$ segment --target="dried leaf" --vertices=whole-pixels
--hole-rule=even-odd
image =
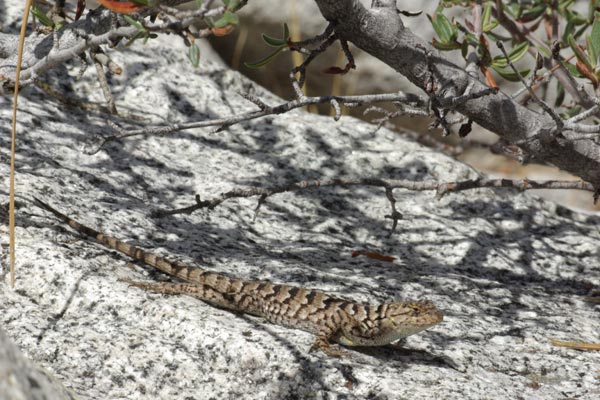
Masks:
[[[381,261],[388,262],[392,262],[397,258],[390,256],[384,255],[380,253],[372,251],[353,251],[352,253],[352,257],[363,256]]]
[[[132,13],[142,8],[143,6],[130,1],[112,0],[96,0],[100,3],[106,8],[119,13],[126,14]]]
[[[85,8],[86,4],[86,0],[78,0],[77,3],[75,18],[73,19],[77,20],[80,18]]]
[[[598,81],[595,75],[587,66],[587,65],[579,60],[577,60],[576,63],[576,67],[578,71],[579,72],[584,76],[590,80],[595,88],[599,87],[598,86]]]
[[[481,66],[480,69],[483,74],[484,74],[487,83],[490,87],[498,89],[499,88],[492,75],[488,68],[486,68],[483,66]]]
[[[227,25],[227,26],[220,28],[213,28],[211,29],[213,34],[216,36],[225,36],[231,33],[234,29],[235,28],[231,25]]]

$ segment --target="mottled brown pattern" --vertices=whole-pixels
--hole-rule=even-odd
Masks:
[[[273,323],[310,332],[317,336],[312,348],[317,348],[332,356],[341,356],[344,352],[330,343],[337,342],[346,346],[380,346],[419,332],[441,322],[444,317],[431,301],[393,302],[374,305],[361,304],[330,296],[320,291],[262,281],[245,281],[202,269],[171,261],[104,234],[84,225],[61,213],[42,201],[36,199],[37,205],[51,212],[77,231],[95,239],[109,248],[117,250],[136,260],[140,261],[181,280],[186,283],[149,283],[129,281],[130,285],[164,294],[186,294],[200,299],[215,306],[262,317]]]

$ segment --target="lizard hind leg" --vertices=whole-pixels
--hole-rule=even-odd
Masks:
[[[170,295],[185,294],[199,299],[219,307],[227,308],[231,309],[234,305],[231,296],[226,296],[208,285],[184,283],[164,282],[142,282],[125,279],[120,280],[131,286],[137,287],[141,289],[157,293]]]
[[[145,282],[135,281],[127,279],[121,279],[119,280],[126,283],[130,286],[137,287],[141,289],[157,293],[166,294],[189,294],[193,292],[197,291],[196,288],[192,288],[192,286],[196,287],[198,285],[192,285],[188,283],[159,282]]]

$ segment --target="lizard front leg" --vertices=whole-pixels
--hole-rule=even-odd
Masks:
[[[348,328],[345,328],[346,322],[343,318],[331,318],[324,323],[324,324],[316,334],[316,339],[309,351],[317,350],[318,349],[322,351],[326,354],[332,357],[341,357],[349,355],[347,351],[342,350],[338,344],[332,344],[332,342],[337,341],[345,344],[343,332]]]
[[[329,337],[320,333],[316,337],[315,341],[309,350],[310,351],[321,350],[327,355],[331,357],[335,357],[339,358],[342,357],[350,355],[348,352],[341,349],[339,345],[335,344],[332,344]]]

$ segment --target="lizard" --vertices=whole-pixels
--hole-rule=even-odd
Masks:
[[[338,346],[381,346],[397,341],[442,322],[443,314],[431,301],[427,300],[363,304],[332,296],[317,290],[263,281],[253,281],[236,278],[162,257],[86,226],[34,197],[36,205],[50,212],[80,234],[94,239],[106,247],[124,254],[133,259],[148,265],[184,282],[138,282],[124,279],[129,285],[161,294],[185,294],[199,299],[213,306],[260,317],[272,323],[309,332],[315,335],[315,340],[310,350],[319,349],[329,356],[340,357],[348,354]]]

